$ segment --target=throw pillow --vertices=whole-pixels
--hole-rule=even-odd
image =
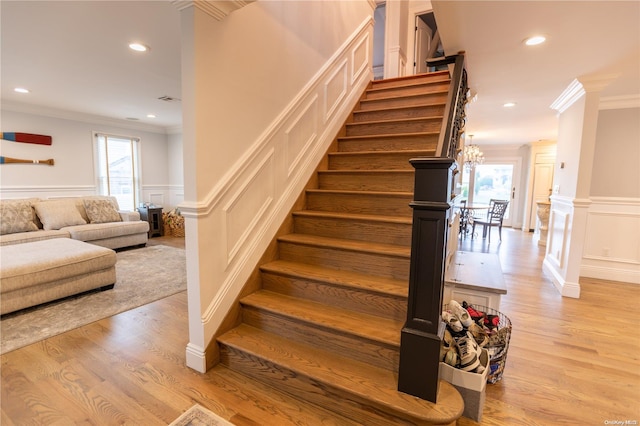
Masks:
[[[35,217],[33,209],[29,201],[19,200],[14,201],[10,200],[3,200],[0,206],[0,235],[11,234],[15,233],[36,231],[39,229],[34,222]]]
[[[97,223],[118,222],[123,220],[113,205],[110,200],[98,199],[84,199],[84,206],[87,216],[89,219],[89,223]]]
[[[63,199],[59,200],[49,200],[36,203],[34,207],[38,216],[43,224],[43,228],[46,230],[56,230],[66,226],[86,224],[86,222],[82,217],[75,205],[75,202],[71,199]]]

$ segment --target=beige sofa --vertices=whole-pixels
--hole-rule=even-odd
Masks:
[[[139,212],[120,211],[115,197],[99,196],[86,196],[42,200],[37,198],[0,200],[0,246],[25,243],[54,238],[70,238],[112,249],[143,245],[148,241],[149,223],[140,220]]]
[[[4,315],[15,311],[91,290],[113,288],[116,277],[115,272],[116,256],[113,249],[147,244],[149,225],[147,221],[141,221],[139,213],[119,211],[115,197],[92,196],[44,200],[36,199],[0,200],[0,314]]]

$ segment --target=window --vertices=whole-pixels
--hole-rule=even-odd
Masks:
[[[126,210],[134,210],[140,198],[140,185],[139,146],[139,139],[105,134],[95,134],[96,168],[98,191],[100,195],[110,195],[116,198],[121,209]]]

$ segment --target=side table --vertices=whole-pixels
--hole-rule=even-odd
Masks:
[[[156,236],[164,236],[164,230],[162,216],[162,207],[148,207],[144,206],[137,209],[140,214],[141,220],[149,222],[149,229],[148,234],[149,238]]]

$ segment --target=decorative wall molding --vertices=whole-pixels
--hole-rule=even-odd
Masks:
[[[183,202],[178,206],[187,220],[187,234],[195,229],[199,233],[214,230],[222,240],[222,247],[216,247],[221,259],[210,260],[217,265],[206,279],[202,275],[198,278],[217,282],[211,298],[202,288],[200,292],[202,311],[200,320],[203,334],[195,333],[187,349],[187,364],[200,372],[206,363],[202,358],[205,348],[216,333],[224,318],[265,250],[332,142],[371,78],[370,54],[362,49],[369,50],[372,38],[373,20],[369,15],[325,64],[299,92],[242,156],[202,199],[195,202]]]
[[[97,187],[93,185],[80,185],[76,186],[32,186],[8,187],[2,186],[0,189],[0,196],[3,199],[18,198],[28,198],[33,197],[44,198],[76,195],[80,196],[97,194]]]
[[[618,96],[604,97],[600,99],[599,108],[601,110],[619,109],[634,108],[640,108],[640,95],[626,95]]]
[[[581,97],[586,93],[586,92],[582,84],[575,78],[569,85],[561,94],[550,106],[550,108],[554,109],[560,114],[562,113],[572,105]]]
[[[580,276],[640,284],[640,241],[638,237],[640,233],[640,198],[610,197],[592,197],[587,216],[587,228],[584,248],[581,261]]]

